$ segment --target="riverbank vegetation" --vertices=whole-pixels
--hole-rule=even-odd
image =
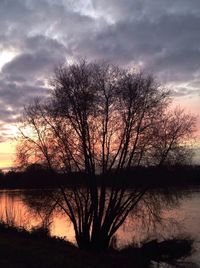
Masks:
[[[0,267],[24,268],[27,267],[34,268],[38,267],[52,268],[56,267],[61,268],[65,267],[76,268],[87,268],[91,267],[102,268],[122,267],[147,268],[152,264],[152,261],[160,263],[160,262],[180,265],[177,267],[191,267],[196,267],[184,259],[192,252],[193,241],[187,238],[171,239],[159,242],[155,240],[142,243],[140,247],[133,244],[123,249],[119,250],[111,247],[105,252],[91,252],[80,250],[72,244],[62,239],[54,237],[50,237],[48,233],[42,231],[42,229],[27,231],[24,229],[6,225],[5,223],[0,223]]]

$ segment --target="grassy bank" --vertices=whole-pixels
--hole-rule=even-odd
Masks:
[[[94,268],[103,267],[133,267],[133,259],[118,253],[114,251],[110,251],[106,253],[92,253],[81,251],[70,243],[60,239],[47,237],[33,233],[29,233],[23,230],[18,230],[14,228],[5,228],[1,226],[0,231],[0,267],[13,268],[37,267],[44,268],[50,267],[55,268],[64,267],[83,268],[96,267]],[[146,267],[139,263],[139,260],[134,260],[134,267]]]
[[[56,238],[52,238],[43,232],[36,230],[29,232],[22,229],[18,229],[13,227],[9,227],[3,224],[0,224],[0,267],[4,268],[13,268],[38,267],[43,268],[57,267],[88,268],[93,267],[98,268],[103,267],[107,268],[118,267],[122,268],[127,267],[138,268],[149,267],[151,260],[162,261],[166,259],[168,261],[173,261],[188,254],[192,248],[192,241],[180,240],[169,240],[165,242],[159,243],[156,241],[152,241],[145,244],[141,248],[129,247],[120,251],[111,249],[106,252],[99,253],[82,251],[75,247],[75,246],[64,240]]]

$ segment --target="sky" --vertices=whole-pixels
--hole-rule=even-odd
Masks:
[[[197,122],[197,127],[200,131],[200,0],[81,0],[0,0],[0,168],[12,166],[15,148],[17,132],[16,126],[22,113],[24,106],[31,102],[37,96],[44,97],[49,94],[48,82],[56,66],[65,62],[70,63],[83,57],[89,60],[104,60],[125,67],[140,69],[152,74],[165,86],[172,90],[172,95],[176,104],[184,107],[186,111],[199,115]],[[196,149],[196,161],[200,161],[198,154],[200,144],[198,140],[199,130],[197,134]]]

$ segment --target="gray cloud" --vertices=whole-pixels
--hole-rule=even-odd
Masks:
[[[200,91],[199,87],[198,89],[194,89],[190,90],[192,89],[185,87],[179,87],[178,89],[174,89],[172,92],[172,94],[174,97],[189,96],[187,97],[191,96],[198,95],[200,96]]]
[[[173,85],[174,97],[191,96],[199,96],[200,80],[200,37],[199,33],[200,17],[200,0],[194,0],[141,0],[91,0],[65,1],[43,0],[39,1],[27,0],[6,0],[0,2],[0,50],[14,50],[17,55],[9,62],[4,65],[0,73],[0,119],[3,123],[16,121],[25,104],[32,100],[36,96],[47,96],[49,92],[44,81],[50,77],[56,65],[63,63],[67,59],[75,59],[86,56],[89,60],[104,59],[125,66],[139,65],[144,69],[155,74],[162,81],[169,85]]]

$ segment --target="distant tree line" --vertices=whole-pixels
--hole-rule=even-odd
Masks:
[[[140,185],[148,185],[150,180],[152,189],[158,187],[181,186],[186,187],[200,184],[200,165],[174,165],[176,166],[148,167],[137,167],[133,168],[127,172],[125,171],[121,172],[118,176],[119,185],[122,181],[125,187],[134,187]],[[86,174],[79,172],[75,172],[67,175],[57,172],[54,173],[54,177],[49,170],[37,164],[38,165],[33,164],[25,170],[21,171],[16,171],[12,170],[5,173],[0,170],[0,189],[23,189],[46,188],[58,188],[58,183],[66,187],[74,185],[84,186],[87,182],[86,178],[87,178]],[[111,186],[113,182],[114,177],[111,173],[107,180],[107,186]],[[97,184],[101,185],[101,175],[97,179]]]

